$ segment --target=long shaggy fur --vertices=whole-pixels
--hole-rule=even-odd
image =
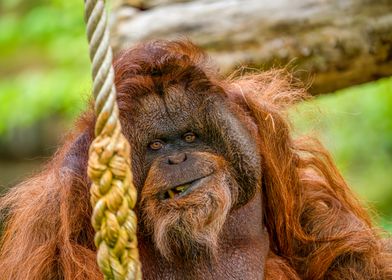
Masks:
[[[236,82],[247,106],[251,110],[260,131],[261,151],[264,161],[262,165],[263,180],[262,179],[265,216],[264,221],[270,235],[271,251],[285,260],[295,269],[302,279],[392,279],[392,253],[384,248],[377,229],[373,227],[368,215],[348,186],[335,166],[329,154],[316,139],[306,137],[294,140],[290,134],[290,128],[284,113],[287,106],[307,97],[305,93],[291,84],[289,79],[282,77],[282,71],[273,73],[264,73],[242,79]]]
[[[391,248],[372,224],[368,215],[355,197],[335,166],[328,152],[316,140],[308,138],[293,139],[285,113],[288,106],[307,97],[303,89],[296,87],[289,76],[280,71],[274,71],[249,75],[225,80],[214,74],[201,53],[192,45],[186,42],[158,42],[167,53],[184,55],[182,68],[172,68],[173,78],[183,73],[181,69],[196,64],[213,83],[224,89],[235,110],[249,130],[254,130],[262,159],[261,169],[262,179],[260,183],[263,200],[264,217],[263,222],[269,233],[270,251],[266,266],[266,279],[392,279],[392,257]],[[15,187],[0,200],[0,208],[6,224],[1,243],[0,262],[0,279],[58,279],[102,279],[96,264],[96,255],[93,243],[93,230],[89,222],[91,211],[89,204],[89,182],[86,176],[87,149],[92,137],[94,117],[90,110],[84,116],[63,146],[41,173]],[[121,113],[133,109],[134,105],[128,96],[147,86],[149,80],[140,76],[125,81],[121,78],[134,69],[144,69],[150,76],[154,63],[158,63],[150,53],[154,43],[135,48],[133,55],[137,60],[116,62],[116,79]],[[158,231],[154,241],[163,246],[162,252],[169,251],[166,243],[174,240],[159,240],[166,235],[159,233],[173,227],[173,221],[155,221]],[[193,228],[195,224],[189,224],[189,235],[208,243],[212,240],[202,240],[207,236]],[[212,230],[218,232],[223,223],[220,219]],[[153,205],[147,205],[157,216],[161,214]],[[225,193],[220,193],[222,201],[232,199]],[[228,212],[224,204],[221,212]],[[126,130],[127,124],[123,121]]]

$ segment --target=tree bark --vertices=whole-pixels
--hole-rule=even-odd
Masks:
[[[112,13],[113,33],[113,44],[115,51],[146,40],[161,38],[178,38],[184,35],[209,52],[217,62],[223,72],[227,73],[241,66],[260,69],[288,67],[294,70],[295,75],[311,85],[310,91],[316,94],[330,92],[353,85],[392,75],[392,0],[211,0],[118,0],[122,2]]]

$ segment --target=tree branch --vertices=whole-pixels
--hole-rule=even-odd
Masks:
[[[191,1],[171,0],[122,0],[121,4],[113,13],[113,43],[115,51],[145,40],[161,38],[177,38],[183,34],[208,51],[218,63],[223,72],[229,72],[241,65],[262,69],[288,66],[294,68],[295,74],[306,82],[312,82],[311,92],[318,94],[329,92],[349,86],[392,75],[392,1],[388,0],[276,0],[272,1],[262,0],[195,0]]]

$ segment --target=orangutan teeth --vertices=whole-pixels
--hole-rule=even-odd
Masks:
[[[185,190],[186,186],[187,185],[181,185],[183,186],[179,186],[174,189],[178,191],[180,192],[183,192]]]
[[[165,199],[170,199],[174,198],[178,196],[184,192],[189,188],[189,184],[184,184],[186,185],[181,185],[167,191],[166,192],[164,196]]]
[[[175,193],[171,190],[168,190],[168,193],[170,198],[174,198],[175,197]]]

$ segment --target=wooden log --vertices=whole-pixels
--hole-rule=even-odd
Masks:
[[[273,67],[292,67],[296,75],[311,85],[310,91],[316,94],[330,92],[353,85],[392,75],[392,0],[386,0],[264,0],[195,0],[191,1],[169,0],[122,0],[121,5],[117,6],[112,16],[113,30],[113,44],[115,51],[149,39],[188,37],[211,54],[223,71],[227,73],[242,65],[264,70]],[[139,5],[131,5],[137,1]]]

